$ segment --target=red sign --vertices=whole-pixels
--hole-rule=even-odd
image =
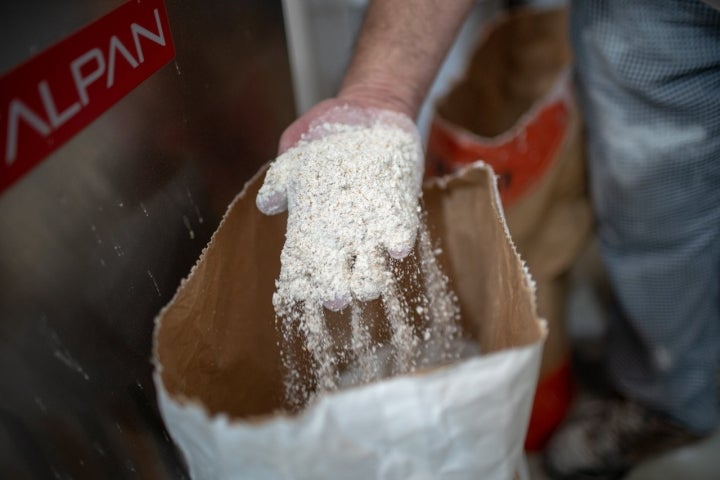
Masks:
[[[175,56],[166,10],[162,0],[131,0],[0,77],[0,193],[88,125]]]

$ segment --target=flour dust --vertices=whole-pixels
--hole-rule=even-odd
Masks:
[[[381,294],[380,301],[369,307],[365,302],[353,301],[342,315],[331,314],[318,302],[297,303],[292,308],[278,312],[283,363],[285,371],[286,401],[297,410],[322,393],[413,372],[420,368],[448,364],[478,352],[462,338],[458,300],[449,287],[446,275],[442,272],[437,257],[438,251],[433,248],[426,227],[421,225],[416,248],[408,258],[400,261],[387,257],[386,267],[391,277]],[[330,321],[348,321],[350,325],[348,335],[339,334],[331,328]],[[328,319],[330,315],[341,318]]]
[[[281,338],[280,349],[286,376],[286,401],[291,408],[299,409],[323,393],[455,361],[466,351],[461,331],[458,301],[440,267],[438,256],[441,252],[433,246],[419,202],[418,156],[423,154],[417,136],[396,125],[380,122],[361,128],[325,126],[332,134],[303,144],[281,156],[271,177],[288,192],[289,212],[285,246],[281,255],[282,268],[273,299]],[[341,313],[330,312],[324,307],[329,299],[344,307]],[[400,261],[392,256],[403,250],[412,252]]]

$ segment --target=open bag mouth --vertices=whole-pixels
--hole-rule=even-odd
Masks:
[[[279,258],[284,239],[285,215],[264,216],[253,203],[266,169],[261,170],[230,205],[222,221],[194,268],[156,320],[154,351],[155,375],[160,409],[171,435],[184,453],[194,478],[226,478],[221,475],[202,473],[209,464],[222,464],[232,458],[240,472],[252,472],[258,465],[280,473],[295,461],[304,465],[293,478],[331,478],[329,471],[307,470],[309,459],[333,457],[331,464],[348,466],[360,462],[354,471],[374,471],[391,448],[409,448],[417,459],[440,455],[439,463],[460,461],[446,452],[450,444],[468,438],[475,447],[490,435],[494,439],[511,437],[519,457],[534,390],[545,328],[536,313],[533,284],[510,239],[503,217],[492,170],[480,161],[455,175],[425,183],[423,198],[431,235],[442,247],[441,263],[460,302],[463,332],[480,346],[482,355],[439,368],[425,370],[325,395],[297,414],[286,414],[280,341],[271,299],[280,267]],[[473,447],[467,451],[460,447],[455,455],[467,456]],[[477,472],[477,461],[464,462]],[[503,414],[488,406],[493,404],[507,412]],[[287,455],[305,453],[301,460]],[[273,476],[248,478],[286,478]]]

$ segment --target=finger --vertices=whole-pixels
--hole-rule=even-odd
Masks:
[[[344,296],[334,298],[330,300],[323,302],[323,306],[328,309],[332,311],[338,312],[342,310],[347,307],[350,303],[350,295]]]
[[[350,302],[352,298],[350,291],[350,274],[349,259],[344,249],[339,248],[335,248],[328,251],[323,251],[323,256],[316,258],[313,270],[313,274],[317,287],[317,295],[325,307],[334,311],[339,311],[345,308]]]
[[[379,249],[375,248],[365,252],[361,252],[356,257],[352,272],[351,288],[353,296],[361,301],[369,301],[378,298],[383,290],[389,276],[389,272],[384,259]]]
[[[312,291],[313,287],[311,266],[301,258],[293,255],[293,244],[296,238],[292,235],[287,238],[280,255],[281,267],[278,281],[276,283],[276,291],[273,297],[273,303],[278,313],[286,314],[292,309],[295,303],[305,300],[302,293]]]
[[[267,215],[272,215],[280,213],[287,209],[287,174],[285,166],[285,157],[279,156],[271,165],[266,174],[263,184],[256,197],[256,205],[261,212]]]
[[[397,226],[394,231],[389,232],[384,243],[388,253],[393,259],[404,259],[413,249],[415,244],[417,232],[417,223],[414,219],[402,223]]]

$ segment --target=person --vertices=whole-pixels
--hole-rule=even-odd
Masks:
[[[606,367],[618,395],[587,403],[557,431],[544,454],[548,473],[557,478],[616,478],[646,456],[711,433],[719,423],[717,376],[720,358],[720,10],[701,0],[587,0],[572,2],[570,10],[570,37],[573,49],[576,91],[586,124],[589,178],[601,252],[617,301],[616,313],[610,320]],[[356,111],[388,110],[414,119],[473,1],[469,0],[375,0],[369,5],[355,51],[337,96],[319,103],[289,126],[280,139],[281,153],[296,144],[319,122],[339,107]],[[288,202],[284,199],[264,212],[280,211]]]

